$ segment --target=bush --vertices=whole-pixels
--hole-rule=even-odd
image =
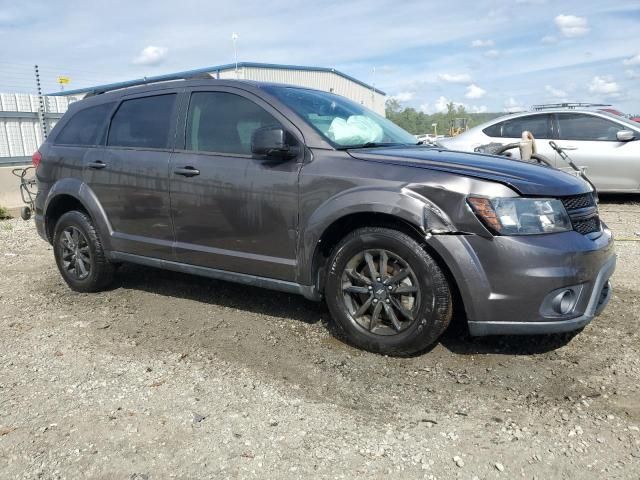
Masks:
[[[5,207],[0,206],[0,220],[7,219],[11,218],[8,211]]]

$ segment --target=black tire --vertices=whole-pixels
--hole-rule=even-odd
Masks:
[[[86,213],[79,211],[70,211],[61,216],[56,224],[54,232],[53,249],[57,265],[62,277],[72,290],[80,292],[96,292],[102,290],[112,282],[114,273],[114,267],[107,259],[100,239],[91,219]]]
[[[325,296],[335,327],[353,345],[372,352],[397,356],[408,356],[424,351],[438,339],[448,326],[452,316],[452,297],[446,277],[434,259],[413,238],[399,231],[378,227],[357,229],[346,236],[335,248],[330,258],[325,287]],[[367,302],[376,302],[378,314],[372,304],[368,307]],[[359,262],[365,262],[362,270],[358,270]],[[360,313],[364,308],[368,308],[366,313]],[[373,279],[369,286],[366,281]],[[375,272],[371,276],[371,266]],[[398,282],[393,279],[404,278]]]

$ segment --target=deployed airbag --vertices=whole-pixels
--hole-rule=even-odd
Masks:
[[[376,122],[365,116],[359,115],[352,115],[347,120],[338,117],[333,120],[327,132],[327,136],[336,143],[342,145],[358,145],[373,142],[378,142],[382,141],[384,134],[383,129]]]

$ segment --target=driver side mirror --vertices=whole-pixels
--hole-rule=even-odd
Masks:
[[[253,133],[251,140],[251,153],[258,155],[263,155],[269,157],[278,157],[284,159],[292,158],[297,155],[298,151],[297,147],[290,145],[287,140],[287,135],[284,129],[278,126],[267,126],[256,129]]]
[[[617,140],[621,142],[627,142],[633,140],[635,137],[635,132],[634,132],[630,130],[621,130],[617,132]]]

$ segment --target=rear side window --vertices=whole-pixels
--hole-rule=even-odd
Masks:
[[[168,148],[176,96],[175,94],[162,95],[139,98],[123,101],[113,118],[110,126],[107,145],[112,146],[143,148]]]
[[[624,129],[624,127],[611,121],[595,116],[576,113],[571,114],[558,114],[558,128],[559,138],[565,140],[605,141],[617,141],[617,132]]]
[[[280,126],[279,122],[264,109],[252,101],[239,95],[223,92],[196,92],[192,94],[187,118],[186,135],[186,150],[247,155],[251,155],[251,138],[256,129],[267,126]]]
[[[541,115],[534,115],[516,118],[504,121],[486,128],[482,131],[487,135],[491,137],[512,138],[520,138],[523,131],[528,131],[532,133],[535,138],[547,139],[552,138],[551,127],[551,117],[547,114]]]
[[[57,136],[55,142],[55,144],[81,146],[90,146],[102,144],[107,117],[113,106],[113,103],[107,103],[87,108],[77,112],[73,116]]]

